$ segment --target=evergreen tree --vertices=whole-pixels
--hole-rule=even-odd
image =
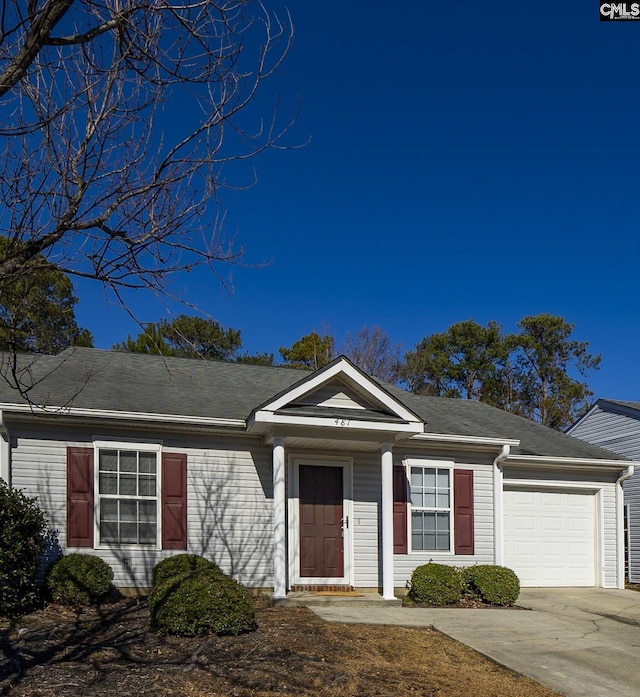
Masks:
[[[156,323],[147,324],[145,330],[134,338],[129,336],[126,341],[113,346],[113,350],[192,358],[200,357],[210,360],[230,361],[235,359],[237,352],[241,346],[241,331],[233,329],[224,329],[217,321],[194,316],[180,315],[170,321],[163,319]]]
[[[589,401],[593,394],[587,383],[579,380],[576,376],[584,377],[599,367],[601,356],[588,353],[588,342],[570,338],[576,326],[567,322],[563,318],[549,314],[524,317],[517,325],[521,332],[509,338],[514,376],[518,389],[518,405],[508,405],[510,409],[547,426],[558,429],[564,429],[586,412],[590,405]]]
[[[499,325],[492,320],[485,328],[471,319],[452,325],[446,332],[434,334],[425,338],[417,345],[415,350],[407,352],[404,364],[400,366],[398,371],[400,378],[413,393],[450,397],[460,397],[491,402],[502,366],[506,363],[508,350]]]
[[[92,333],[77,326],[74,309],[78,301],[69,277],[41,256],[34,258],[15,275],[2,279],[0,286],[0,350],[14,352],[31,352],[47,354],[56,354],[71,346],[93,346]],[[0,262],[20,252],[21,244],[0,236]]]
[[[426,337],[413,350],[406,353],[404,362],[397,367],[400,379],[413,393],[480,400],[557,429],[564,429],[586,411],[592,394],[586,382],[580,380],[599,367],[601,357],[588,352],[588,342],[572,339],[574,326],[561,317],[546,314],[524,317],[518,324],[519,332],[505,337],[495,320],[484,327],[470,320],[452,325],[447,331]]]
[[[335,341],[333,336],[326,334],[320,336],[317,332],[313,331],[309,334],[304,336],[289,347],[280,347],[279,352],[287,367],[302,368],[316,370],[326,365],[332,361],[334,357],[334,345]]]

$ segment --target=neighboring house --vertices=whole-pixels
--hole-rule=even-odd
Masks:
[[[640,461],[640,403],[603,399],[599,399],[591,409],[566,432],[572,436],[606,449],[616,454],[636,461]],[[640,467],[636,467],[634,474],[623,483],[627,526],[628,575],[631,582],[640,584]]]
[[[206,555],[248,587],[270,589],[281,598],[291,589],[314,588],[380,590],[386,599],[405,587],[414,567],[432,561],[457,566],[497,563],[514,568],[524,586],[581,586],[624,587],[621,480],[630,463],[601,449],[479,402],[416,396],[370,378],[342,356],[317,372],[76,348],[54,357],[23,356],[20,375],[33,385],[27,400],[0,383],[0,474],[14,486],[35,497],[47,513],[55,548],[98,554],[114,568],[117,586],[149,587],[152,566],[166,556],[182,551]]]

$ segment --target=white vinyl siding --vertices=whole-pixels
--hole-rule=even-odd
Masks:
[[[602,532],[603,537],[602,546],[604,558],[603,563],[603,587],[615,588],[618,587],[618,567],[616,562],[617,558],[618,548],[617,544],[618,538],[618,534],[616,510],[616,504],[615,485],[607,485],[602,488],[602,512],[601,517],[603,529]],[[624,536],[623,526],[619,531],[621,536]]]
[[[273,508],[272,449],[250,439],[220,439],[219,445],[206,441],[199,444],[192,442],[190,448],[179,448],[188,454],[188,529],[189,551],[213,559],[229,574],[249,587],[262,588],[273,586]]]
[[[628,562],[629,568],[629,580],[634,583],[640,583],[640,468],[636,468],[634,475],[623,483],[625,503],[628,505],[628,534],[629,558]]]
[[[580,421],[570,429],[569,435],[604,448],[614,453],[640,462],[640,410],[636,411],[623,408],[617,409],[615,405],[597,405]],[[634,475],[623,483],[625,503],[628,507],[628,558],[629,580],[634,583],[640,583],[640,467],[636,467]],[[632,416],[637,413],[637,417]]]
[[[381,582],[378,576],[379,570],[379,534],[378,530],[380,498],[380,453],[349,452],[343,454],[353,460],[353,498],[351,528],[353,543],[353,554],[354,586],[361,588],[378,588]]]
[[[627,413],[622,413],[606,410],[599,406],[595,406],[590,413],[568,431],[571,436],[606,449],[618,455],[624,456],[630,459],[640,460],[640,410],[638,414],[638,418],[634,418]]]
[[[372,407],[370,403],[341,381],[336,381],[323,386],[316,390],[293,402],[294,405],[303,405],[322,406],[331,408],[357,409],[361,410]]]
[[[66,536],[66,447],[92,447],[95,439],[160,444],[163,452],[185,453],[187,457],[188,551],[211,558],[235,578],[253,588],[267,588],[273,586],[273,516],[272,449],[258,438],[201,434],[164,434],[159,440],[152,431],[115,429],[104,426],[79,429],[60,423],[54,425],[31,424],[10,424],[12,484],[37,498],[48,517],[52,555],[64,547]],[[452,460],[454,468],[474,470],[474,521],[475,555],[461,555],[428,551],[394,555],[394,586],[403,589],[415,567],[430,561],[458,566],[494,563],[493,481],[494,471],[492,454],[396,446],[394,450],[394,465],[400,466],[409,458]],[[350,524],[353,537],[353,578],[355,587],[376,589],[380,584],[381,452],[336,451],[325,448],[312,451],[315,456],[344,456],[353,461],[353,500]],[[594,480],[590,474],[532,468],[515,473],[506,468],[505,480],[521,477],[564,483],[578,482],[602,490],[600,519],[604,521],[601,539],[601,574],[607,587],[616,587],[615,475],[600,471]],[[131,545],[126,549],[78,550],[100,555],[113,567],[117,586],[147,588],[150,584],[150,572],[156,562],[176,552]]]
[[[249,587],[262,588],[272,586],[273,535],[272,510],[271,448],[252,438],[227,439],[181,436],[163,441],[163,452],[187,453],[187,494],[188,552],[204,555],[219,564],[223,570]],[[122,438],[122,433],[105,430],[96,435],[95,428],[82,439],[77,430],[67,432],[62,426],[55,430],[43,430],[35,434],[32,427],[23,431],[13,426],[12,473],[13,485],[38,498],[38,503],[47,514],[51,542],[50,553],[53,558],[59,551],[66,552],[66,447],[93,447],[93,437],[99,434],[99,439]],[[113,568],[115,586],[149,588],[151,569],[161,559],[177,553],[140,545],[119,549],[116,544],[98,549],[81,548],[71,550],[100,556]],[[144,441],[150,434],[127,434],[127,439]]]
[[[430,561],[460,567],[475,564],[492,564],[494,560],[493,493],[493,473],[492,460],[474,462],[471,455],[463,453],[451,455],[454,469],[474,470],[474,527],[475,553],[471,555],[455,555],[448,551],[413,551],[408,554],[394,554],[394,587],[405,588],[415,568]],[[406,454],[399,450],[394,456],[396,465],[400,465],[407,461],[421,460],[425,462],[429,460],[443,460],[442,453],[432,452],[421,453],[414,451]]]

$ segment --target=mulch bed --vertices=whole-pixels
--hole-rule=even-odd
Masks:
[[[54,605],[17,620],[0,622],[0,694],[35,697],[126,697],[130,696],[245,697],[307,696],[322,697],[470,697],[558,697],[557,693],[530,680],[498,667],[472,650],[433,630],[326,623],[306,608],[271,607],[264,599],[258,602],[259,630],[239,636],[184,638],[162,636],[150,630],[148,606],[144,599],[126,599],[82,612]]]

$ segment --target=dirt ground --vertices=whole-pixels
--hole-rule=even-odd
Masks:
[[[558,697],[558,693],[495,665],[474,651],[433,630],[332,624],[323,621],[306,608],[270,607],[266,602],[258,601],[259,630],[236,637],[202,637],[190,639],[160,636],[149,629],[148,607],[144,599],[126,599],[99,608],[79,612],[54,605],[10,623],[0,620],[0,694],[35,697],[87,696],[122,697],[145,695],[199,697],[270,697],[281,696],[362,697],[436,696],[441,697]]]

